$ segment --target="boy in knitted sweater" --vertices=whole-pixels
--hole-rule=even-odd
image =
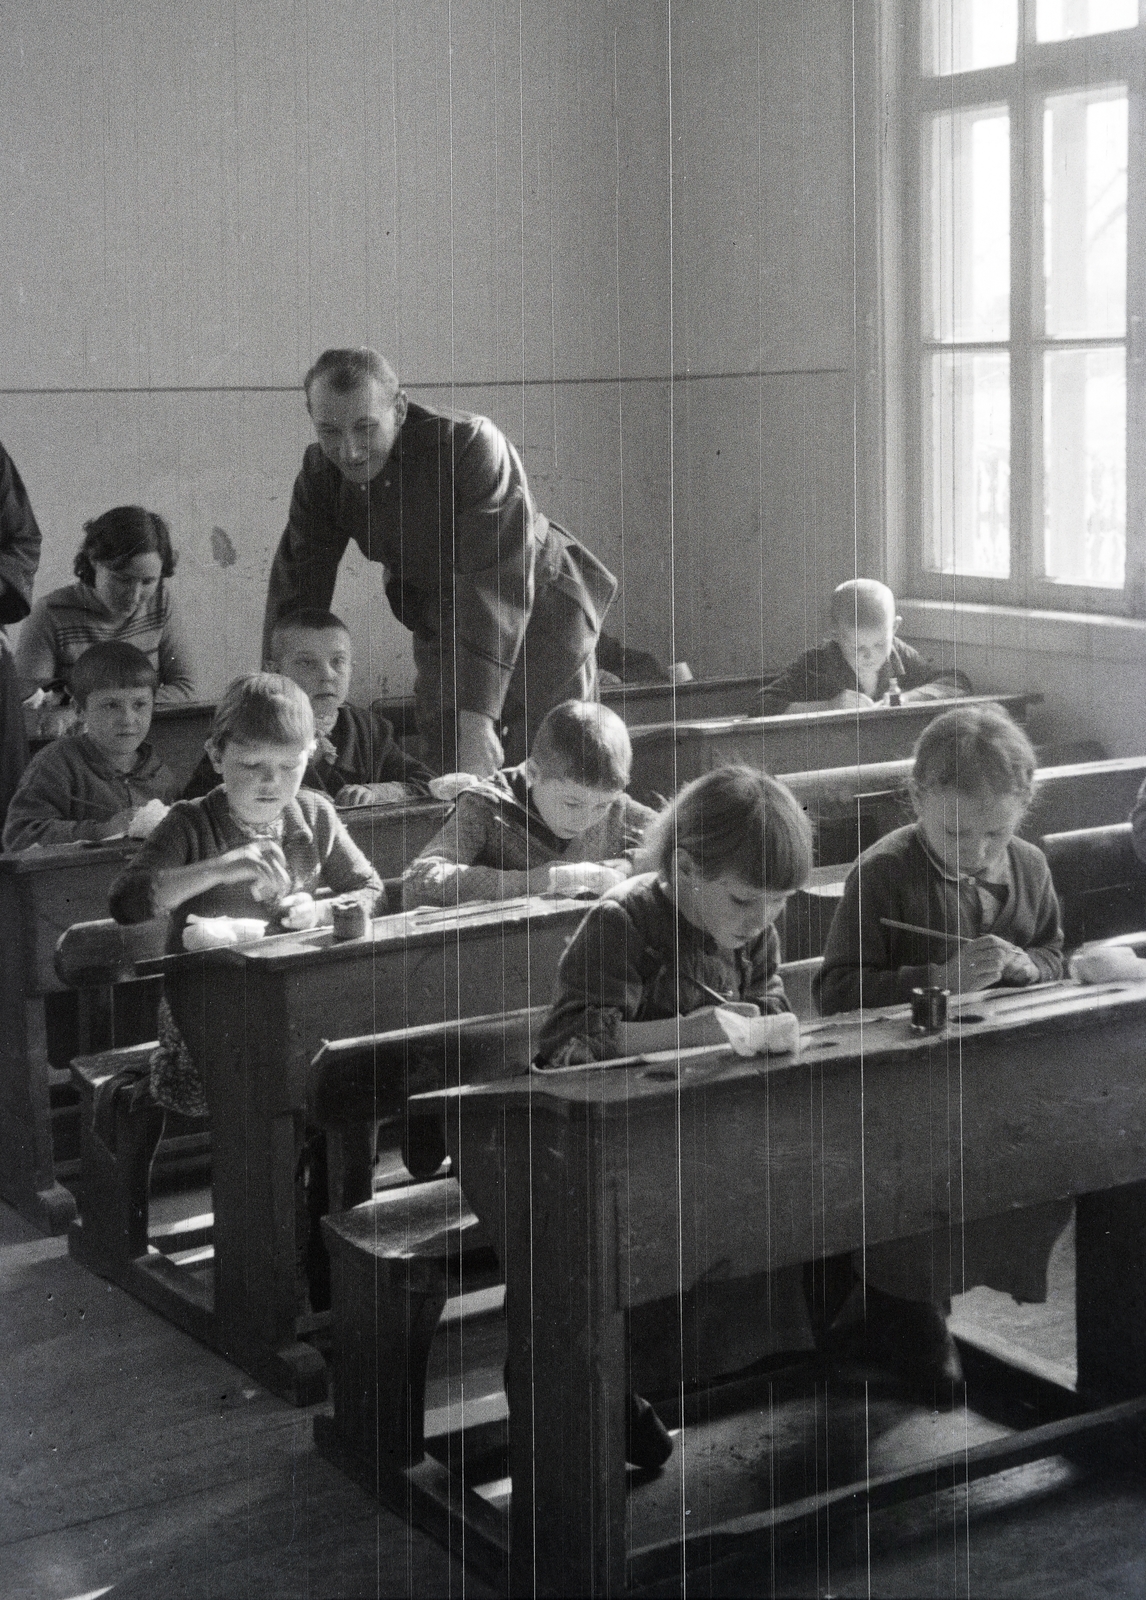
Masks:
[[[175,776],[153,752],[148,740],[159,674],[143,652],[121,640],[91,645],[72,667],[68,686],[83,719],[83,731],[57,738],[39,752],[27,766],[9,806],[3,834],[3,849],[16,852],[33,846],[93,842],[126,835],[143,839],[160,822],[177,793]]]
[[[452,905],[467,901],[506,899],[533,893],[601,893],[630,874],[632,856],[653,813],[625,794],[631,767],[631,747],[627,729],[616,713],[598,704],[568,701],[550,710],[539,728],[529,757],[522,766],[506,769],[460,792],[453,815],[407,869],[403,883],[403,905]]]

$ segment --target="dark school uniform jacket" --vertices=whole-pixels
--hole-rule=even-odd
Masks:
[[[28,748],[15,665],[7,644],[6,625],[24,619],[31,608],[33,584],[41,552],[41,534],[20,474],[0,444],[0,640],[0,822],[28,761]]]
[[[592,618],[594,634],[616,591],[616,580],[586,548],[537,510],[517,451],[490,420],[478,416],[448,415],[411,403],[387,464],[368,485],[350,484],[315,444],[307,448],[294,488],[287,525],[273,562],[268,591],[265,635],[280,614],[302,607],[329,608],[341,559],[352,538],[368,559],[385,565],[387,599],[398,621],[422,639],[454,636],[457,653],[457,707],[498,718],[538,589],[551,584],[570,594]]]
[[[220,786],[203,798],[178,801],[109,890],[110,915],[123,924],[148,920],[159,914],[156,901],[156,873],[161,870],[211,860],[251,841],[251,836],[234,820],[224,788]],[[290,893],[328,888],[336,894],[359,893],[370,916],[384,888],[365,855],[352,841],[328,797],[311,790],[302,790],[284,809],[281,845],[291,877]],[[182,934],[188,915],[256,918],[265,922],[275,917],[275,904],[255,899],[249,883],[216,886],[184,902],[172,912],[168,951],[182,950]]]
[[[19,473],[4,448],[0,444],[0,580],[4,581],[0,593],[0,629],[27,616],[31,608],[34,577],[39,563],[42,538],[24,485]]]
[[[845,690],[859,690],[857,675],[848,663],[836,641],[830,640],[818,647],[805,652],[761,691],[761,715],[781,714],[790,703],[829,701]],[[970,682],[960,671],[938,670],[913,647],[896,637],[891,653],[879,672],[873,699],[878,700],[887,692],[893,677],[902,692],[931,685],[950,693],[972,693]]]
[[[524,766],[502,770],[479,786],[462,792],[444,826],[409,865],[403,878],[403,904],[409,908],[421,904],[448,905],[466,901],[503,899],[547,889],[549,868],[553,862],[608,862],[628,865],[654,813],[628,796],[619,795],[602,819],[584,832],[566,840],[553,833],[533,805]]]
[[[637,875],[609,890],[589,911],[559,962],[554,1001],[542,1028],[537,1060],[552,1066],[614,1058],[621,1053],[620,1024],[683,1016],[713,1004],[712,998],[692,980],[697,979],[731,999],[755,1001],[765,1015],[790,1011],[779,972],[780,948],[775,928],[769,927],[747,946],[729,952],[680,914],[655,873]]]
[[[156,798],[169,805],[179,792],[174,775],[145,742],[139,747],[135,766],[127,774],[116,771],[99,748],[86,734],[61,736],[43,748],[30,762],[10,803],[3,834],[3,849],[17,852],[33,845],[53,845],[102,838],[104,824],[120,811],[141,806]]]
[[[881,917],[971,938],[988,931],[1027,951],[1043,980],[1057,980],[1063,973],[1063,936],[1057,898],[1045,855],[1029,841],[1013,837],[1007,848],[1009,884],[996,916],[986,925],[979,893],[972,881],[948,878],[925,849],[917,823],[893,831],[862,854],[846,881],[843,896],[832,922],[815,991],[822,1014],[909,1001],[912,989],[938,981],[937,967],[945,963],[955,944],[882,926]]]
[[[415,797],[428,796],[431,773],[420,761],[404,752],[395,739],[392,725],[375,704],[366,708],[344,703],[329,735],[323,736],[303,775],[302,787],[323,792],[334,800],[343,787],[354,784],[405,783]],[[196,798],[211,792],[222,780],[205,753],[183,790],[183,798]]]

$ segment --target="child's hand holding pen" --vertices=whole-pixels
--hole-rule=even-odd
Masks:
[[[954,994],[967,993],[991,987],[1000,982],[1020,986],[1038,982],[1040,978],[1039,968],[1022,948],[993,934],[987,934],[974,939],[937,929],[930,929],[882,917],[881,925],[927,936],[952,950],[945,963],[938,966],[938,982]]]
[[[1005,981],[1019,985],[1038,981],[1038,969],[1021,948],[993,934],[988,934],[961,944],[941,969],[941,983],[953,993],[975,992]]]

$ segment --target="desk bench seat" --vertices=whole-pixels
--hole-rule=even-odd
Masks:
[[[161,1109],[143,1101],[132,1104],[128,1087],[133,1079],[145,1084],[154,1041],[74,1059],[71,1065],[72,1080],[79,1093],[81,1108],[81,1214],[69,1227],[69,1252],[89,1268],[122,1284],[132,1264],[153,1251],[189,1264],[188,1251],[194,1251],[197,1265],[209,1260],[210,1216],[182,1221],[161,1229],[148,1229],[148,1171],[164,1121]],[[205,1173],[210,1153],[210,1133],[201,1123],[169,1114],[172,1130],[158,1147],[158,1162],[168,1176],[186,1172]],[[97,1096],[119,1078],[125,1087],[96,1125]]]
[[[316,1444],[384,1498],[406,1499],[401,1474],[425,1459],[425,1397],[430,1348],[440,1325],[501,1316],[505,1296],[500,1270],[486,1234],[454,1180],[447,1177],[381,1193],[372,1200],[321,1222],[332,1265],[332,1351],[334,1415],[315,1417]]]

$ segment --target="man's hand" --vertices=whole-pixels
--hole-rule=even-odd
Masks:
[[[458,771],[433,778],[429,781],[429,790],[433,799],[444,802],[454,802],[463,791],[479,786],[480,780],[471,773]]]
[[[831,706],[837,709],[865,709],[874,707],[875,701],[869,696],[861,691],[849,689],[843,689],[829,702]]]
[[[488,777],[500,769],[503,759],[503,750],[492,719],[480,713],[460,709],[457,713],[457,741],[456,770],[471,773],[479,777]]]
[[[377,804],[396,804],[406,802],[411,796],[405,785],[399,782],[386,782],[373,784],[352,784],[344,786],[335,797],[336,807],[348,808]]]

